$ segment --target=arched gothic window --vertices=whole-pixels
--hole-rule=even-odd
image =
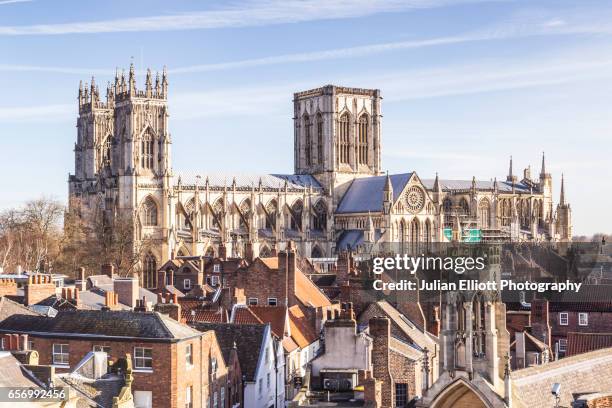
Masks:
[[[290,226],[292,230],[302,230],[302,220],[303,204],[301,200],[297,200],[293,205],[290,210],[291,216]]]
[[[323,164],[323,118],[320,112],[317,116],[317,163],[319,164]]]
[[[503,199],[501,202],[501,211],[502,225],[505,226],[510,226],[512,217],[511,201],[508,199]]]
[[[306,165],[309,166],[312,164],[312,122],[309,115],[305,113],[304,117],[304,121],[305,143],[305,155]]]
[[[157,263],[155,258],[153,254],[148,253],[145,257],[143,261],[143,280],[145,288],[154,288],[158,285],[156,283],[157,267]]]
[[[418,244],[420,240],[420,224],[417,218],[414,218],[411,223],[410,230],[410,234],[411,248],[413,252],[414,253],[418,252]]]
[[[425,222],[424,235],[424,240],[426,244],[427,249],[430,249],[430,243],[432,242],[432,238],[431,223],[429,219],[428,218]]]
[[[154,138],[151,132],[147,131],[143,136],[141,142],[141,167],[145,169],[153,169],[154,157]]]
[[[327,225],[327,211],[326,206],[323,200],[319,200],[314,207],[313,220],[313,229],[318,231],[322,231],[326,229]]]
[[[488,198],[484,198],[480,200],[478,207],[478,214],[480,222],[481,228],[489,228],[490,222],[490,204]]]
[[[452,209],[452,203],[451,199],[447,197],[447,198],[444,199],[443,204],[443,212],[448,215],[451,213]]]
[[[248,230],[251,216],[251,203],[250,199],[246,198],[248,199],[243,200],[239,208],[239,215],[240,219],[239,224],[240,228],[247,230]]]
[[[275,230],[276,228],[276,222],[278,210],[278,206],[276,200],[272,199],[265,207],[266,214],[265,227],[266,229]]]
[[[158,215],[157,206],[154,200],[149,196],[144,203],[142,209],[142,222],[144,226],[158,226]]]
[[[102,166],[110,165],[111,163],[111,137],[109,134],[105,139],[102,145]]]
[[[366,113],[359,118],[358,137],[358,164],[368,164],[368,118]]]
[[[460,201],[459,205],[461,213],[464,215],[468,215],[470,214],[470,210],[469,205],[466,199],[464,198],[463,197]]]
[[[345,113],[340,117],[338,129],[339,139],[339,163],[349,164],[349,150],[350,146],[349,135],[349,117],[348,113]]]

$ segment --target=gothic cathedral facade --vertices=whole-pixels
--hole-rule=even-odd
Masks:
[[[563,181],[557,206],[553,202],[552,175],[546,171],[544,156],[539,177],[533,178],[528,167],[519,179],[513,172],[512,159],[506,180],[478,181],[420,177],[416,172],[384,175],[382,164],[381,95],[379,90],[340,87],[331,85],[294,94],[294,174],[176,174],[172,168],[172,139],[168,129],[168,78],[165,70],[154,77],[148,70],[143,88],[137,88],[135,72],[131,65],[128,75],[116,73],[114,83],[109,85],[103,101],[94,80],[79,89],[79,111],[75,149],[75,172],[69,176],[69,206],[88,224],[97,218],[114,219],[122,217],[132,224],[135,244],[145,239],[153,243],[140,264],[143,287],[156,287],[156,268],[178,256],[213,256],[222,251],[229,256],[267,256],[283,249],[289,240],[294,241],[301,256],[316,258],[333,257],[338,251],[393,242],[419,243],[459,241],[572,241],[571,206],[566,202]]]

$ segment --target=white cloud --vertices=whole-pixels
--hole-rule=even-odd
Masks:
[[[31,0],[0,0],[0,6],[5,5],[13,4],[18,3],[24,3],[33,1]]]
[[[171,15],[141,17],[96,21],[16,26],[0,26],[0,35],[53,35],[99,33],[183,30],[257,26],[288,23],[294,23],[318,20],[339,19],[360,17],[380,13],[449,6],[457,4],[488,2],[497,0],[317,0],[252,0],[238,3],[224,9],[212,10]]]
[[[0,107],[0,122],[15,122],[24,121],[43,120],[47,121],[52,120],[69,121],[74,119],[75,111],[75,105],[71,104],[56,104],[54,105],[24,106],[20,107]]]

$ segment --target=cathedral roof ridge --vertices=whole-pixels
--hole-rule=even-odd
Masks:
[[[209,186],[213,188],[227,186],[230,180],[236,180],[236,188],[247,188],[252,189],[253,186],[259,186],[261,181],[261,188],[274,188],[272,189],[284,188],[286,182],[289,189],[302,189],[312,187],[319,190],[321,186],[313,176],[309,175],[281,174],[257,173],[246,173],[200,172],[190,171],[186,172],[176,173],[173,179],[174,184],[176,185],[179,177],[183,186],[195,185],[198,177],[204,177],[208,179]]]

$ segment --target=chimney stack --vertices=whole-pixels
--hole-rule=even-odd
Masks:
[[[139,297],[139,282],[137,277],[127,277],[125,278],[118,278],[114,279],[113,284],[114,291],[118,296],[118,301],[132,308],[135,308],[137,301]]]
[[[106,263],[101,266],[101,274],[106,275],[111,278],[113,278],[114,272],[114,265],[111,263]]]

